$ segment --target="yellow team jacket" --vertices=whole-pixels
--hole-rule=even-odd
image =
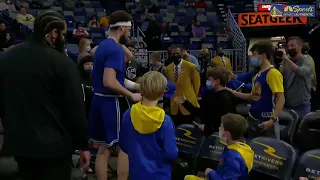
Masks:
[[[228,57],[224,56],[223,57],[225,61],[225,65],[224,63],[220,56],[216,56],[211,60],[215,65],[216,66],[220,66],[225,67],[230,71],[232,71],[232,68],[230,59]]]
[[[175,96],[182,96],[184,95],[189,102],[194,106],[196,107],[200,107],[199,102],[198,104],[197,96],[199,92],[200,86],[200,76],[195,65],[187,61],[183,60],[182,61],[181,68],[181,72],[178,77],[177,81],[175,81],[174,76],[174,64],[172,63],[167,66],[167,71],[168,79],[173,82],[176,86],[176,92]],[[175,104],[173,100],[171,98],[171,114],[175,116],[178,112],[178,107],[183,115],[189,115],[190,113],[183,106],[179,104]]]

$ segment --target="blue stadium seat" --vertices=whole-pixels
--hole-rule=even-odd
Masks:
[[[294,170],[293,180],[299,179],[299,177],[307,177],[310,179],[315,179],[320,178],[320,149],[314,149],[316,150],[311,150],[306,152],[300,157]]]
[[[250,179],[255,180],[261,178],[272,180],[290,180],[293,169],[297,156],[297,154],[294,148],[286,142],[277,140],[273,138],[263,137],[256,137],[247,144],[251,147],[255,154],[254,159],[253,169],[250,173]]]
[[[69,51],[74,54],[78,54],[79,52],[79,48],[77,44],[67,44],[66,47],[68,50]]]
[[[187,49],[190,50],[197,50],[201,49],[201,44],[197,43],[198,44],[187,44]]]
[[[179,37],[175,37],[174,40],[175,43],[180,44],[189,44],[190,39],[188,38],[190,37],[180,36]]]

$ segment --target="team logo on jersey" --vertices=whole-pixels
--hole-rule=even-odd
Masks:
[[[253,87],[252,88],[252,98],[255,102],[256,101],[260,100],[262,90],[261,88],[261,84],[259,82],[255,82]]]
[[[136,68],[132,67],[128,67],[126,70],[126,74],[127,78],[131,79],[131,80],[136,78],[136,70],[137,72]]]

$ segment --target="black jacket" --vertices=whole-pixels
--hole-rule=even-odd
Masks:
[[[1,95],[3,111],[4,138],[3,153],[13,156],[17,156],[29,158],[54,158],[68,156],[72,153],[74,149],[88,149],[88,131],[83,100],[83,96],[80,78],[76,65],[72,60],[63,53],[57,51],[44,42],[32,40],[18,45],[8,50],[0,60],[0,77]]]

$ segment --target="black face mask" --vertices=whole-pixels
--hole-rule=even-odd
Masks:
[[[177,65],[177,63],[178,65],[181,59],[181,55],[176,55],[178,56],[172,56],[171,59],[172,62]]]
[[[224,53],[222,52],[217,54],[219,55],[218,56],[222,57],[223,55],[224,57]]]
[[[291,56],[289,57],[294,57],[298,54],[297,53],[296,49],[288,49],[287,53]]]

